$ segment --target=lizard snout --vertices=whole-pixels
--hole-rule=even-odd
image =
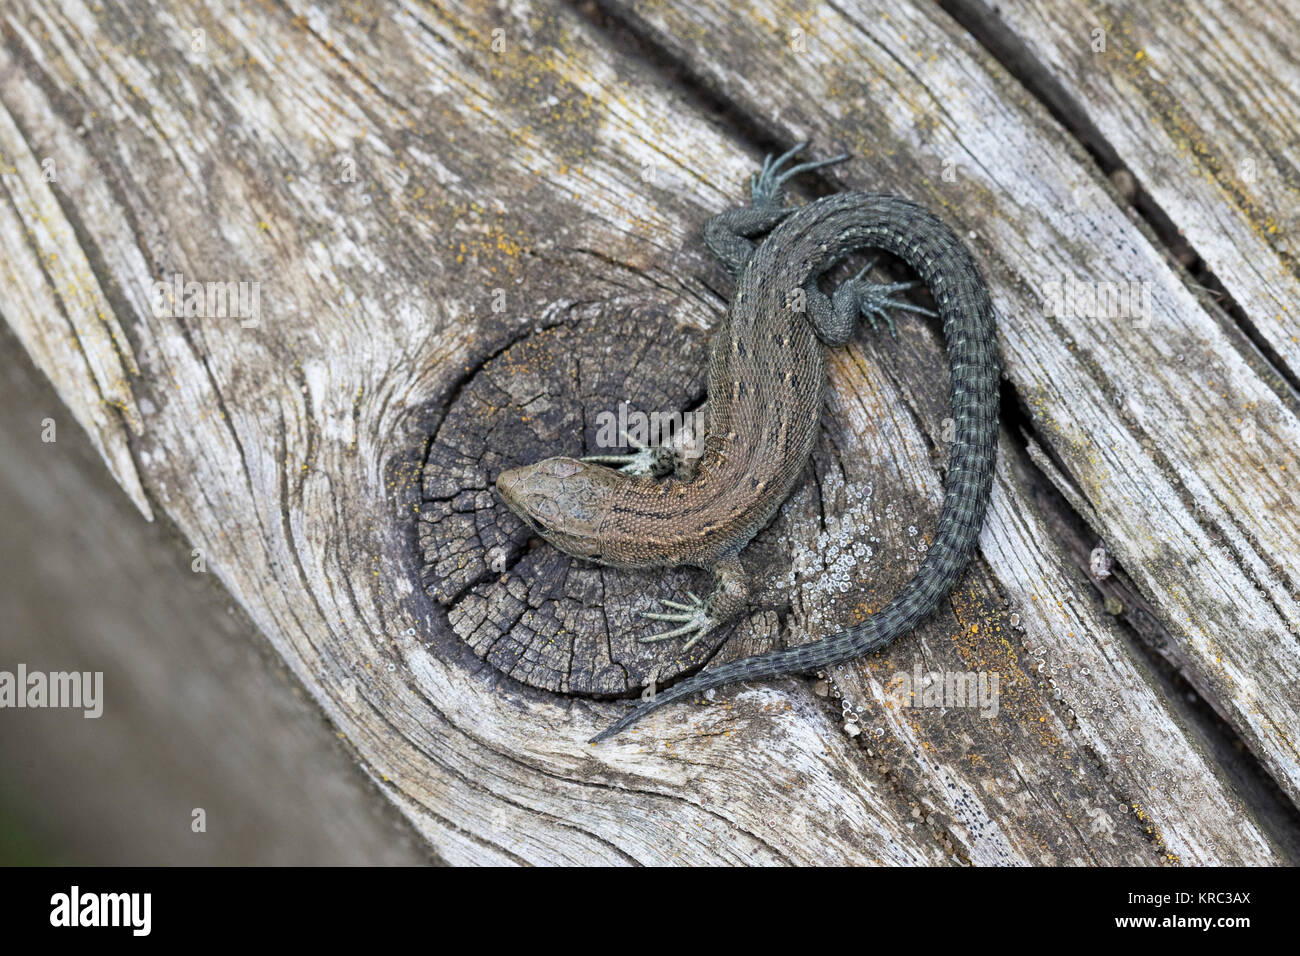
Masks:
[[[506,470],[497,477],[497,490],[510,509],[537,531],[544,532],[561,528],[573,506],[572,500],[579,487],[568,480],[584,466],[570,459],[556,458]]]
[[[503,471],[497,478],[497,488],[504,501],[517,513],[530,518],[529,512],[543,512],[537,516],[545,519],[551,517],[549,511],[554,510],[558,518],[559,509],[546,506],[548,501],[553,507],[565,498],[571,487],[567,481],[587,468],[576,460],[564,458],[553,458]]]
[[[527,467],[518,467],[501,472],[497,479],[496,484],[498,492],[507,505],[513,510],[518,512],[522,494],[522,487]]]

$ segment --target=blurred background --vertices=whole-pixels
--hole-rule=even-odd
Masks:
[[[4,322],[0,324],[0,671],[103,671],[104,708],[97,720],[68,709],[0,709],[0,864],[413,864],[434,862],[388,799],[377,799],[374,784],[212,574],[192,572],[190,548],[163,519],[148,523],[122,492]],[[42,441],[43,420],[54,419],[56,441]],[[202,811],[204,833],[192,827],[196,809]]]

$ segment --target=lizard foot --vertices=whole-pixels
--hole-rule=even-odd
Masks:
[[[783,201],[783,184],[791,178],[804,172],[825,166],[842,162],[850,158],[848,154],[842,154],[826,159],[802,163],[781,172],[783,166],[809,145],[808,140],[795,145],[791,150],[779,156],[767,155],[760,171],[751,178],[751,205],[756,206],[780,206]]]
[[[857,275],[843,283],[833,295],[834,312],[851,331],[853,317],[859,312],[868,319],[874,331],[879,332],[879,319],[886,323],[892,337],[897,338],[895,322],[889,310],[896,309],[934,316],[935,312],[895,297],[896,293],[915,287],[919,282],[878,283],[867,280],[863,277],[875,264],[874,258]]]
[[[847,154],[785,167],[800,152],[809,145],[803,142],[780,156],[767,155],[760,170],[750,178],[750,204],[720,213],[706,223],[704,231],[705,244],[713,256],[734,276],[738,276],[754,250],[761,235],[770,231],[796,209],[784,205],[784,184],[792,177],[817,168],[847,160]]]
[[[647,619],[674,622],[680,622],[680,626],[661,633],[639,639],[639,643],[652,643],[693,634],[682,647],[682,651],[688,651],[718,623],[708,611],[707,604],[692,592],[687,592],[691,600],[691,604],[685,604],[660,598],[660,603],[666,607],[672,609],[674,613],[663,613],[644,611],[640,614]]]
[[[629,437],[628,443],[637,450],[627,455],[599,455],[582,457],[579,461],[605,465],[616,468],[620,472],[636,477],[649,476],[659,478],[675,472],[679,469],[678,456],[672,449],[661,446],[652,447],[646,446]]]

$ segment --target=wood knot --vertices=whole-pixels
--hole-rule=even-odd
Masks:
[[[711,587],[711,575],[693,568],[632,571],[608,568],[569,557],[539,539],[506,507],[495,490],[496,477],[506,469],[558,455],[616,454],[629,448],[609,445],[610,423],[653,413],[676,413],[697,407],[704,398],[707,356],[705,335],[679,326],[661,310],[631,307],[600,313],[593,307],[591,315],[577,317],[573,323],[532,333],[475,370],[456,393],[430,445],[423,470],[419,538],[423,559],[421,580],[428,594],[446,608],[450,627],[483,659],[523,683],[550,691],[598,696],[631,694],[700,666],[727,637],[727,628],[707,636],[686,655],[677,639],[647,645],[637,640],[663,629],[662,623],[641,618],[641,611],[658,610],[658,598],[681,599],[688,590],[702,593]]]

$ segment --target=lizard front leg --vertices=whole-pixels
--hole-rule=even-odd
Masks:
[[[749,589],[747,579],[739,558],[733,554],[723,558],[714,565],[715,588],[706,601],[689,591],[690,604],[661,599],[660,603],[672,610],[668,612],[642,612],[642,616],[654,620],[680,623],[679,627],[641,639],[640,643],[653,643],[673,638],[690,636],[681,649],[688,652],[697,642],[714,628],[736,617],[749,604]]]
[[[667,442],[656,446],[648,446],[630,435],[624,435],[627,444],[636,450],[629,454],[595,455],[582,457],[581,461],[604,465],[634,477],[664,478],[671,475],[681,481],[691,481],[703,445],[707,412],[707,402],[697,410],[682,414],[682,424]]]
[[[632,453],[624,454],[583,456],[580,461],[604,465],[615,468],[620,472],[635,477],[646,477],[661,478],[671,474],[681,474],[683,466],[680,456],[673,448],[666,446],[648,446],[627,435],[627,444],[635,449]]]

